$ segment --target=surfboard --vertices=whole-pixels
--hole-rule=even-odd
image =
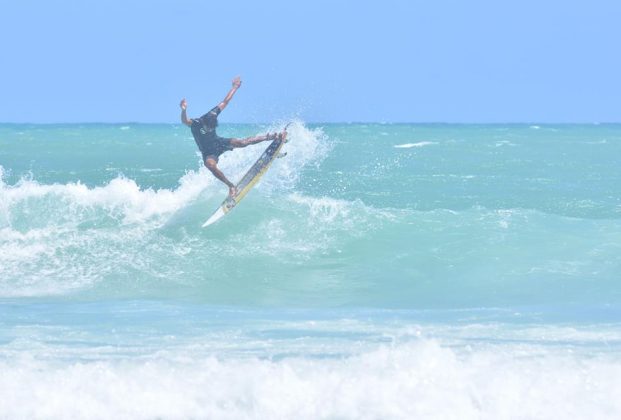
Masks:
[[[274,160],[278,157],[285,156],[280,154],[280,150],[286,141],[287,133],[285,128],[282,138],[277,138],[271,142],[259,158],[249,169],[236,186],[237,194],[233,197],[228,196],[201,227],[206,227],[218,221],[233,209],[246,195],[267,171]]]

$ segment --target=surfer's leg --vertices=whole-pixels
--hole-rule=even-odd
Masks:
[[[208,156],[204,159],[204,163],[208,170],[218,179],[224,183],[229,187],[229,195],[233,197],[236,193],[235,185],[231,183],[217,166],[217,158],[212,156]]]
[[[270,133],[260,136],[250,137],[243,139],[232,138],[229,143],[233,148],[241,148],[258,143],[269,140],[273,140],[277,138],[277,133],[269,134]]]

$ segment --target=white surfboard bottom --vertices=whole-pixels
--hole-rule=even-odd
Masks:
[[[222,206],[216,210],[216,212],[201,226],[204,227],[208,226],[214,223],[220,219],[226,214],[224,211]]]

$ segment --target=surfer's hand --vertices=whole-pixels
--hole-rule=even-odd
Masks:
[[[235,88],[239,88],[241,85],[241,81],[240,76],[236,76],[232,81],[232,86]]]
[[[185,111],[187,108],[187,103],[185,98],[183,98],[180,103],[180,108]]]

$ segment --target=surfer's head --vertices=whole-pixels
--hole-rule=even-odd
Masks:
[[[209,112],[200,117],[200,119],[201,123],[205,126],[210,128],[214,128],[218,125],[217,116],[218,115],[213,112]]]

